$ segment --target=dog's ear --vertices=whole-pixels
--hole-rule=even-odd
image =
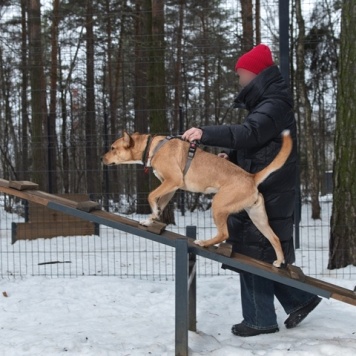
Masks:
[[[126,132],[125,131],[123,136],[124,140],[124,146],[125,148],[129,148],[129,147],[133,146],[133,141],[131,136]]]

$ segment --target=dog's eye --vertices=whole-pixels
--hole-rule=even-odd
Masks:
[[[111,149],[112,150],[116,149],[112,146]]]

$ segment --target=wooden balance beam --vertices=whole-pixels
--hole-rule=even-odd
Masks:
[[[92,201],[82,202],[77,202],[38,190],[38,185],[34,183],[26,181],[8,181],[0,178],[0,192],[27,200],[67,214],[114,228],[164,244],[175,247],[176,241],[186,237],[167,230],[166,232],[164,224],[156,222],[150,227],[145,227],[141,225],[137,221],[104,211],[103,211],[98,203]],[[222,244],[218,247],[213,246],[209,248],[206,248],[195,245],[192,239],[188,239],[188,252],[229,265],[236,268],[249,272],[304,290],[329,298],[333,298],[356,306],[356,292],[305,275],[299,267],[290,265],[286,268],[277,268],[270,264],[236,253],[231,253],[231,246],[228,244]]]
[[[188,330],[196,331],[196,255],[220,262],[232,267],[264,277],[326,298],[332,298],[356,306],[356,292],[305,275],[298,266],[289,266],[285,268],[277,268],[270,264],[239,254],[231,252],[231,246],[227,244],[222,244],[218,247],[205,248],[194,244],[193,236],[188,237],[164,230],[166,225],[156,222],[154,227],[146,228],[142,226],[136,221],[107,212],[101,210],[100,206],[95,202],[90,201],[80,203],[40,191],[35,183],[28,182],[9,182],[0,178],[0,192],[40,204],[54,210],[92,222],[107,226],[116,229],[160,243],[174,247],[176,252],[175,305],[176,314],[175,319],[175,354],[181,356],[188,356]]]

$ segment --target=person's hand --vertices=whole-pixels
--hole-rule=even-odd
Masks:
[[[199,141],[201,138],[203,133],[202,129],[196,128],[192,127],[194,128],[189,129],[182,135],[182,139],[190,142],[195,141]]]
[[[224,159],[229,160],[229,158],[228,154],[227,154],[223,152],[221,154],[220,152],[217,156]]]

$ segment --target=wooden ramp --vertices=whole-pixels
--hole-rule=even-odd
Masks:
[[[104,225],[174,247],[175,247],[177,239],[188,238],[170,231],[164,230],[164,224],[157,223],[151,227],[147,228],[140,225],[137,221],[100,210],[99,205],[95,202],[90,201],[84,202],[78,202],[50,194],[37,190],[37,184],[29,182],[10,182],[6,180],[0,179],[0,192],[27,200],[47,207],[54,210],[89,221]],[[298,267],[294,266],[289,266],[289,268],[281,269],[276,268],[270,264],[235,253],[231,254],[223,245],[221,248],[214,247],[204,248],[194,244],[192,239],[188,239],[188,252],[229,265],[230,266],[262,276],[328,298],[333,298],[356,306],[356,292],[304,275]]]
[[[194,244],[191,238],[165,230],[165,224],[157,223],[148,228],[143,227],[136,221],[103,211],[96,202],[89,201],[85,202],[77,202],[37,190],[37,185],[30,182],[10,182],[0,178],[0,192],[42,205],[59,212],[91,222],[103,225],[170,246],[175,248],[176,263],[175,286],[176,293],[175,302],[176,313],[175,340],[176,355],[184,356],[188,355],[188,330],[196,331],[196,255],[220,262],[226,265],[270,279],[326,298],[332,298],[356,306],[356,292],[304,275],[300,268],[296,266],[288,266],[287,268],[279,269],[270,264],[231,252],[228,244],[223,244],[218,247],[204,248]]]

